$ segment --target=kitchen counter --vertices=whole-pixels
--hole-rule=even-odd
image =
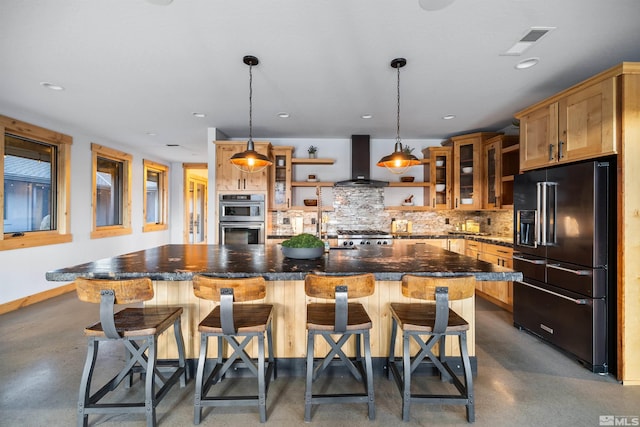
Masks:
[[[218,277],[241,277],[262,276],[267,280],[303,280],[306,273],[345,274],[375,273],[376,280],[399,281],[404,274],[414,274],[438,276],[455,276],[473,274],[478,280],[493,281],[513,281],[522,279],[522,274],[509,269],[427,245],[397,245],[389,247],[360,247],[356,249],[332,249],[320,258],[313,260],[297,260],[284,258],[278,245],[189,245],[177,244],[162,246],[47,272],[46,279],[53,281],[70,281],[78,277],[125,279],[140,277],[149,277],[153,280],[172,281],[190,281],[194,273],[205,273]]]
[[[371,271],[376,277],[376,289],[373,295],[361,299],[373,321],[371,336],[372,356],[383,361],[387,354],[390,334],[390,321],[389,302],[413,302],[401,293],[401,277],[407,273],[432,276],[455,276],[472,274],[480,281],[510,281],[522,279],[522,273],[432,246],[407,244],[388,247],[364,247],[356,249],[334,249],[315,260],[296,260],[283,258],[279,245],[179,245],[162,246],[47,272],[46,279],[54,281],[70,281],[78,277],[122,279],[150,276],[154,285],[154,297],[145,306],[181,305],[184,309],[182,327],[187,357],[196,358],[200,351],[198,324],[216,304],[195,297],[191,280],[195,273],[204,273],[219,277],[243,277],[262,276],[267,280],[266,303],[274,305],[274,345],[276,358],[289,360],[284,366],[290,366],[293,372],[304,372],[306,348],[306,304],[309,299],[304,292],[304,278],[308,273],[335,274],[357,274]],[[468,350],[475,364],[475,297],[451,302],[451,307],[469,322]],[[158,358],[177,358],[176,344],[162,336],[158,343]],[[456,340],[448,340],[445,349],[447,355],[460,355]],[[315,352],[316,357],[324,356],[327,349],[318,343]],[[356,347],[348,344],[347,353],[353,355]],[[395,352],[401,355],[402,348],[400,340]],[[211,351],[215,351],[217,343],[210,343]]]

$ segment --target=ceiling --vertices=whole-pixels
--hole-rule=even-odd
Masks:
[[[279,138],[347,138],[353,134],[369,134],[374,138],[396,138],[396,70],[389,65],[396,56],[408,59],[401,71],[401,135],[403,139],[439,139],[476,130],[498,130],[510,125],[515,112],[623,61],[640,61],[640,0],[456,0],[438,11],[421,8],[434,0],[65,0],[0,0],[0,113],[16,117],[42,117],[44,121],[79,130],[102,143],[111,142],[149,152],[169,161],[200,162],[207,152],[207,128],[215,127],[231,138],[248,137],[249,97],[249,68],[241,59],[249,53],[261,61],[253,70],[253,135],[256,140]],[[534,26],[555,28],[520,56],[503,55]],[[513,68],[520,60],[539,57],[539,64],[523,71]],[[48,82],[65,87],[62,91],[47,90],[39,83]],[[280,112],[290,113],[289,119],[278,118]],[[203,119],[192,116],[194,112],[207,114]],[[442,120],[447,113],[457,116],[451,120]]]

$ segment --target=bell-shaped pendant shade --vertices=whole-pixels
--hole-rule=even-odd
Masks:
[[[272,161],[266,156],[255,151],[252,136],[252,67],[258,65],[259,61],[257,57],[248,55],[243,58],[243,62],[249,66],[249,138],[247,142],[247,147],[245,151],[235,154],[230,158],[230,162],[236,167],[244,172],[252,173],[261,171],[266,167],[272,165]]]
[[[400,142],[396,142],[394,151],[392,154],[382,157],[376,166],[385,167],[391,172],[395,174],[401,174],[407,171],[409,167],[416,166],[421,164],[420,160],[413,155],[404,152]]]
[[[252,173],[260,171],[266,167],[271,165],[272,161],[264,155],[254,150],[254,142],[250,139],[247,143],[247,148],[245,151],[235,154],[230,158],[230,162],[239,169],[245,172]]]
[[[401,174],[407,171],[409,167],[420,165],[422,163],[416,157],[411,154],[404,152],[401,142],[400,135],[400,68],[404,67],[407,62],[405,58],[397,58],[391,61],[391,67],[396,69],[397,73],[397,112],[396,141],[394,151],[392,154],[383,157],[378,161],[377,166],[381,167],[385,167],[391,172],[395,174]]]

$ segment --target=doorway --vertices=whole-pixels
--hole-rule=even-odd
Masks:
[[[208,172],[206,163],[201,163],[195,164],[183,164],[185,189],[184,190],[184,204],[185,208],[183,241],[188,244],[207,244],[207,200]]]

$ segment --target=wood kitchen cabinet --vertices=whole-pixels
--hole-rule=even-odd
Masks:
[[[498,135],[500,133],[488,132],[480,132],[476,133],[452,137],[451,139],[453,146],[453,173],[454,193],[453,208],[460,209],[474,210],[482,208],[483,198],[483,187],[482,183],[484,166],[482,161],[483,153],[483,143],[488,139]]]
[[[240,170],[228,161],[234,154],[246,150],[246,142],[216,141],[216,190],[226,192],[265,192],[268,190],[269,174],[270,168],[265,168],[261,171],[253,173],[247,173]],[[271,157],[271,144],[267,142],[254,142],[254,146],[256,151],[268,157]]]
[[[512,269],[512,256],[513,252],[512,248],[488,243],[466,240],[465,255],[484,261]],[[509,311],[513,311],[513,283],[501,281],[478,281],[476,284],[476,294]]]
[[[274,164],[270,167],[270,181],[270,209],[277,210],[291,208],[292,186],[292,170],[291,161],[294,147],[290,146],[272,146],[272,152]]]
[[[424,181],[429,182],[429,186],[424,188],[424,204],[434,209],[451,209],[452,205],[452,194],[453,188],[452,171],[453,167],[452,158],[452,147],[429,147],[422,150],[424,158],[430,160],[424,169]]]
[[[616,109],[617,97],[617,81],[615,77],[609,77],[597,82],[589,80],[558,96],[542,102],[516,114],[516,118],[520,119],[520,170],[526,170],[593,158],[616,153],[617,147],[619,122]]]
[[[519,137],[516,135],[498,135],[485,141],[483,148],[483,187],[483,201],[482,205],[484,209],[508,208],[513,206],[513,185],[514,177],[519,171]]]

